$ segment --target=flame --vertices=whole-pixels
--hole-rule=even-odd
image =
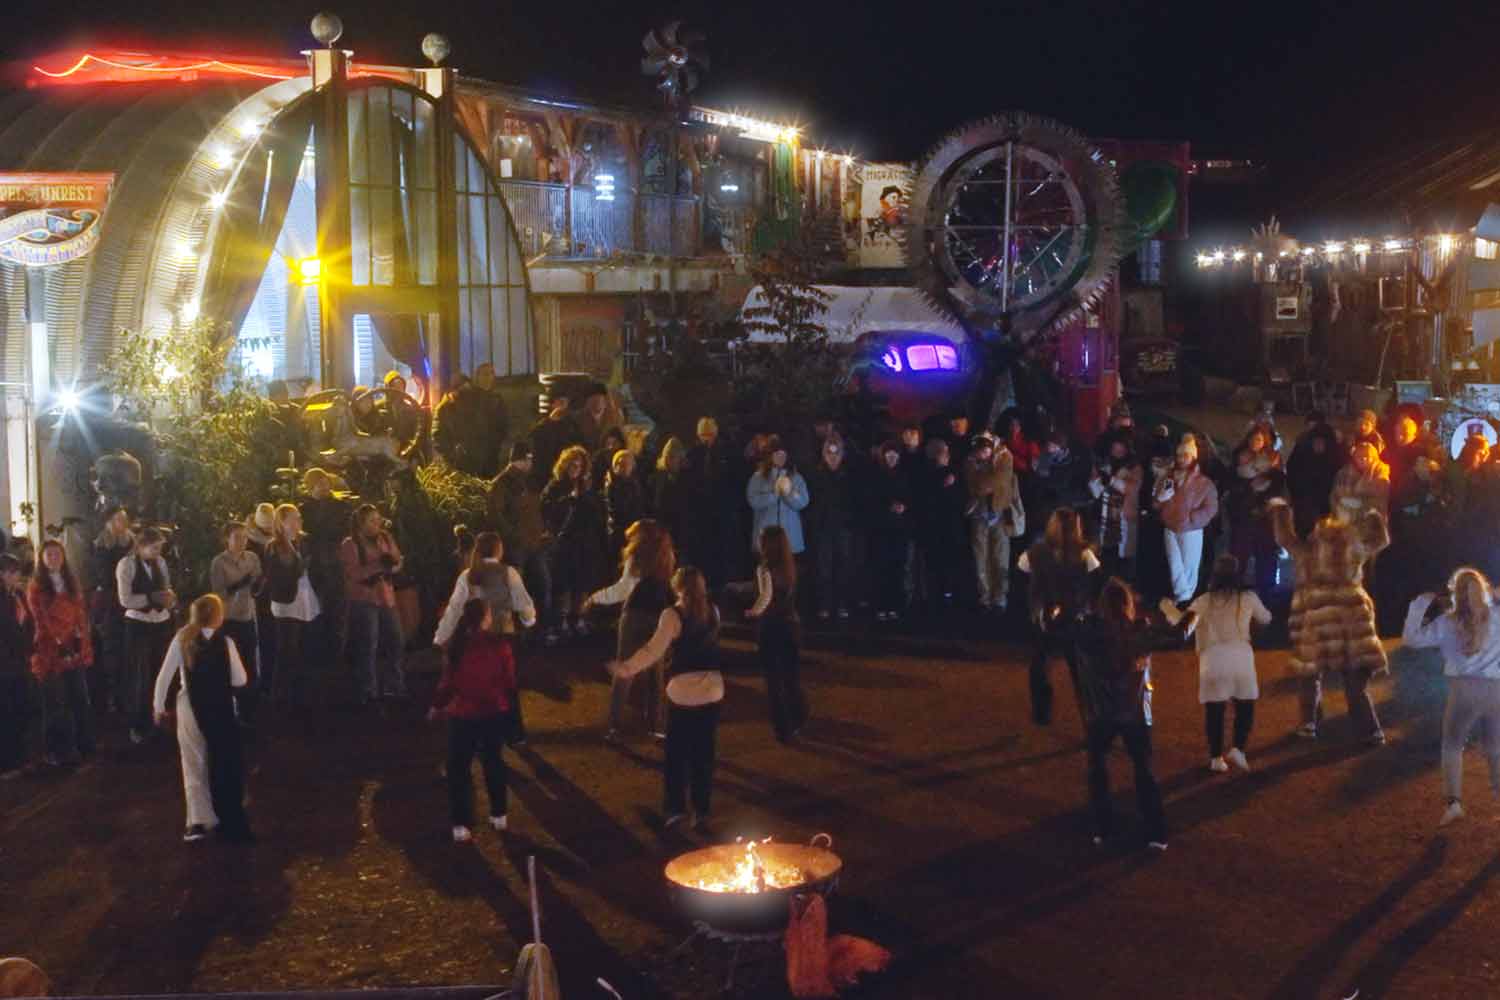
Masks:
[[[759,845],[769,843],[772,839],[768,837],[761,841],[751,840],[745,844],[745,851],[736,861],[733,873],[727,878],[698,878],[692,886],[708,892],[752,894],[769,890],[795,887],[807,881],[807,875],[795,865],[774,863],[768,863],[758,852]]]

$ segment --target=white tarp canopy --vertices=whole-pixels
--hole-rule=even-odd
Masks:
[[[869,287],[818,285],[819,289],[828,295],[827,311],[816,320],[827,330],[830,342],[838,344],[852,343],[867,333],[876,332],[929,334],[944,338],[957,345],[967,342],[967,335],[959,323],[938,310],[915,289],[907,287]],[[757,285],[748,294],[741,311],[765,305],[762,287]],[[776,343],[781,339],[770,332],[758,329],[748,337],[751,343]]]

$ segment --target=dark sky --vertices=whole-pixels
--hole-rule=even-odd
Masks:
[[[422,34],[442,31],[453,41],[452,64],[473,75],[613,102],[650,101],[650,82],[639,75],[640,38],[651,25],[674,16],[706,31],[714,65],[696,100],[797,117],[824,144],[874,158],[915,159],[948,129],[987,113],[1014,107],[1049,115],[1098,137],[1190,139],[1197,155],[1248,157],[1269,163],[1272,175],[1262,199],[1295,216],[1313,186],[1392,149],[1467,130],[1500,131],[1500,1],[1430,0],[1423,2],[1202,2],[1110,3],[1103,0],[1018,0],[978,3],[846,3],[770,0],[688,0],[679,4],[586,2],[332,0],[357,58],[417,64]],[[304,0],[72,0],[13,0],[6,8],[0,53],[26,57],[87,41],[289,55],[311,43],[306,24],[317,8]],[[1199,212],[1194,227],[1213,223]]]

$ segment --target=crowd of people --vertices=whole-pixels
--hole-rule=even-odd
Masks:
[[[1409,601],[1432,580],[1434,538],[1486,539],[1500,521],[1500,468],[1478,434],[1450,464],[1416,412],[1362,413],[1345,435],[1315,413],[1286,458],[1271,409],[1262,410],[1225,456],[1202,434],[1139,429],[1123,403],[1091,446],[1081,446],[1042,412],[1007,411],[994,428],[974,428],[960,412],[874,440],[852,440],[832,417],[728,440],[713,417],[698,419],[693,442],[669,434],[627,435],[602,385],[557,400],[500,463],[505,417],[483,373],[450,396],[442,450],[490,476],[487,523],[461,533],[462,565],[432,637],[445,662],[431,716],[448,720],[450,809],[454,840],[473,838],[472,761],[482,761],[493,828],[507,828],[504,747],[525,743],[517,638],[535,628],[544,649],[592,632],[604,607],[619,608],[605,739],[628,739],[639,702],[641,729],[665,743],[663,806],[666,824],[708,822],[722,681],[718,645],[723,606],[754,623],[775,738],[794,743],[812,714],[799,676],[804,617],[830,628],[859,616],[892,628],[967,614],[988,633],[1032,640],[1031,717],[1040,726],[1053,721],[1052,659],[1063,658],[1087,737],[1090,794],[1100,839],[1113,833],[1106,755],[1118,738],[1130,754],[1151,844],[1165,850],[1167,827],[1151,769],[1150,651],[1195,636],[1210,771],[1245,770],[1258,695],[1251,626],[1287,628],[1302,689],[1302,737],[1318,737],[1323,677],[1339,671],[1358,737],[1375,746],[1385,740],[1366,685],[1387,663],[1378,635],[1399,633]],[[259,504],[223,530],[223,550],[208,569],[212,589],[182,609],[157,528],[132,528],[131,511],[111,510],[93,544],[87,590],[58,539],[42,544],[34,569],[0,556],[0,773],[13,774],[26,763],[26,708],[32,683],[40,689],[46,764],[68,766],[95,752],[94,705],[123,714],[132,743],[146,743],[158,727],[176,729],[187,808],[186,838],[252,839],[243,804],[241,732],[253,731],[260,703],[305,704],[317,663],[348,659],[359,704],[408,698],[403,658],[411,637],[396,607],[404,554],[379,508],[365,503],[341,520],[329,514],[333,478],[316,468],[305,474],[303,503]],[[1496,546],[1468,546],[1451,600],[1412,604],[1437,611],[1405,626],[1408,642],[1440,645],[1460,677],[1497,669],[1480,649]],[[1500,702],[1480,683],[1456,686],[1450,722],[1459,740]],[[1447,775],[1452,811],[1460,811],[1457,776]],[[1228,751],[1223,732],[1232,702],[1234,723]]]

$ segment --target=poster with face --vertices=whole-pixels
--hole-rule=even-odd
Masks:
[[[905,225],[908,200],[913,178],[911,165],[901,163],[872,163],[865,166],[861,186],[861,242],[859,256],[860,267],[870,268],[891,268],[904,266]]]

